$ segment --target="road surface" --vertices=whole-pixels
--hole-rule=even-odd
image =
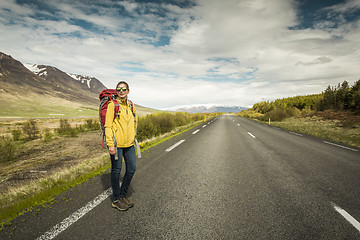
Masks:
[[[257,123],[231,115],[223,115],[188,131],[144,152],[142,158],[138,160],[138,167],[130,187],[131,200],[135,203],[135,207],[125,212],[121,212],[111,207],[110,174],[107,172],[56,197],[56,202],[46,207],[40,207],[14,220],[12,225],[0,234],[0,239],[360,239],[360,149],[335,144],[313,137]]]

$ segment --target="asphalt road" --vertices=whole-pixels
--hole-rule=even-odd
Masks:
[[[108,172],[72,189],[56,198],[56,202],[45,207],[40,207],[14,220],[12,225],[0,234],[0,239],[248,239],[360,239],[360,149],[337,145],[313,137],[287,131],[254,122],[231,115],[223,115],[210,122],[200,125],[157,146],[143,153],[143,158],[138,159],[138,167],[130,187],[131,200],[135,203],[135,207],[125,212],[121,212],[111,207],[110,190],[110,177]]]

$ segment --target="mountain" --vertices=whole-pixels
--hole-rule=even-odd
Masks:
[[[69,74],[69,73],[67,74],[73,78],[73,79],[77,80],[83,84],[87,84],[86,85],[92,92],[99,93],[106,88],[99,80],[94,77],[87,76],[75,74]]]
[[[240,112],[244,110],[248,109],[248,108],[237,106],[230,106],[212,105],[191,105],[187,106],[183,106],[175,107],[167,109],[165,110],[181,112],[200,113],[212,113],[219,112],[228,113],[230,112],[235,113]]]
[[[102,84],[97,83],[89,87],[86,83],[76,80],[60,70],[54,67],[39,65],[36,67],[38,71],[37,75],[24,66],[20,61],[16,60],[10,56],[0,52],[0,116],[42,116],[47,113],[68,116],[67,114],[73,115],[77,112],[94,115],[98,108],[99,102],[97,93],[102,87],[105,88]]]
[[[61,98],[72,99],[82,102],[89,102],[98,103],[97,93],[90,91],[88,86],[73,78],[64,72],[54,67],[41,65],[37,65],[37,69],[36,74],[25,67],[22,63],[3,53],[0,53],[0,78],[2,85],[2,91],[8,91],[12,90],[20,95],[23,93],[29,94],[29,92],[33,93],[54,95]]]
[[[32,64],[24,64],[25,67],[34,73],[43,78],[51,82],[61,83],[60,85],[70,88],[80,88],[85,90],[89,90],[92,92],[99,94],[102,90],[106,88],[99,80],[93,77],[86,76],[75,74],[66,73],[56,68],[51,66]]]
[[[41,117],[57,115],[63,117],[88,116],[98,116],[99,99],[98,98],[100,91],[106,88],[97,78],[74,74],[66,73],[55,67],[43,65],[31,64],[24,64],[8,55],[0,52],[0,117]],[[139,116],[143,116],[154,112],[158,112],[159,110],[143,107],[135,104]]]

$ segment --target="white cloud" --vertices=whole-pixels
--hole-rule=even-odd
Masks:
[[[360,41],[359,20],[341,24],[335,28],[326,19],[317,23],[316,29],[288,29],[297,25],[297,6],[295,1],[269,0],[220,1],[212,0],[198,0],[196,6],[184,8],[168,3],[136,3],[132,1],[123,1],[115,4],[110,1],[104,1],[102,6],[86,5],[79,1],[73,2],[43,1],[53,12],[56,8],[52,20],[47,20],[35,18],[36,14],[53,15],[45,9],[38,10],[28,5],[19,5],[12,1],[0,1],[0,34],[1,50],[24,62],[51,65],[72,73],[91,75],[99,79],[108,87],[114,87],[119,80],[127,80],[130,84],[133,101],[148,107],[163,108],[179,105],[212,103],[249,106],[259,101],[297,95],[319,93],[325,89],[327,85],[335,85],[345,80],[351,83],[359,79],[360,52],[358,48]],[[339,9],[334,7],[326,11],[345,12],[352,8],[359,8],[358,1],[353,0],[341,5]],[[167,45],[156,45],[161,36],[167,36],[170,40]],[[119,3],[126,12],[119,13]],[[75,24],[74,18],[86,25]],[[90,23],[91,29],[85,26]]]
[[[339,4],[328,7],[323,10],[327,11],[330,10],[336,12],[345,13],[350,11],[351,12],[358,10],[360,7],[360,0],[348,0],[344,2]]]

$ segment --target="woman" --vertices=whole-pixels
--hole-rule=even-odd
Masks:
[[[119,114],[114,119],[114,111],[115,107],[112,101],[108,104],[105,123],[104,125],[105,129],[106,142],[108,147],[111,158],[111,180],[113,195],[112,207],[116,208],[121,211],[126,211],[134,205],[127,197],[128,189],[129,186],[136,169],[136,156],[134,144],[135,144],[136,118],[136,110],[132,103],[128,100],[129,86],[126,82],[122,81],[117,84],[116,90],[117,92],[117,98],[119,105]],[[125,162],[126,170],[120,188],[120,174],[122,166],[122,160],[123,156]],[[114,158],[117,150],[118,159]]]

